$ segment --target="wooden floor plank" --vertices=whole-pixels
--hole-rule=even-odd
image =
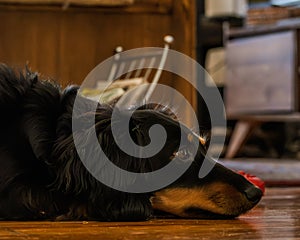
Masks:
[[[84,221],[70,222],[52,222],[48,221],[42,222],[32,222],[6,221],[0,222],[0,239],[27,239],[31,240],[42,239],[72,239],[79,240],[86,239],[116,240],[120,239],[129,240],[143,239],[141,240],[172,239],[184,239],[188,240],[197,239],[256,239],[290,239],[300,239],[300,188],[270,188],[266,190],[266,195],[258,206],[248,213],[234,220],[195,220],[173,219],[156,219],[145,222],[88,222]]]

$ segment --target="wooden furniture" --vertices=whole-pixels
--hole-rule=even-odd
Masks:
[[[225,157],[230,158],[234,157],[245,141],[253,129],[255,127],[263,122],[290,121],[300,121],[300,116],[299,112],[300,108],[300,82],[299,78],[300,70],[300,19],[293,19],[291,20],[284,20],[272,25],[250,27],[230,29],[225,29],[225,37],[227,61],[228,73],[225,92],[225,101],[227,116],[228,119],[236,119],[238,121],[231,137]]]
[[[73,84],[80,84],[89,72],[99,63],[112,55],[116,46],[122,45],[125,50],[141,47],[163,47],[162,40],[166,34],[172,35],[176,40],[171,48],[195,58],[196,47],[195,38],[196,31],[195,0],[174,1],[170,0],[136,0],[131,4],[120,6],[91,6],[71,5],[63,9],[62,5],[50,4],[13,4],[9,1],[1,0],[0,5],[0,30],[1,34],[0,41],[0,61],[9,64],[23,67],[27,62],[33,71],[38,71],[46,76],[59,80],[62,85]],[[162,82],[177,89],[195,106],[197,101],[194,89],[184,81],[175,77],[162,77]]]
[[[137,102],[148,102],[151,96],[160,80],[169,52],[170,46],[174,41],[173,36],[167,35],[164,38],[164,48],[149,48],[146,50],[131,52],[123,52],[123,47],[121,46],[116,47],[114,56],[110,58],[110,70],[105,78],[101,79],[98,78],[99,76],[94,79],[93,83],[89,83],[88,85],[93,84],[92,87],[87,87],[83,85],[81,88],[81,93],[87,97],[101,103],[105,103],[110,102],[122,96],[127,92],[131,90],[131,94],[123,99],[126,103],[127,106],[133,105]]]

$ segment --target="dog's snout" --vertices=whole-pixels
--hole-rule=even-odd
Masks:
[[[250,187],[244,191],[245,195],[246,195],[247,199],[253,203],[257,203],[261,198],[263,194],[261,190],[259,188],[255,187]]]

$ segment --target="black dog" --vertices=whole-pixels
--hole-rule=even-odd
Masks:
[[[167,133],[166,145],[155,156],[144,159],[129,156],[120,149],[115,142],[111,130],[111,121],[112,107],[98,105],[95,115],[95,123],[85,123],[85,118],[90,112],[82,115],[83,127],[72,132],[72,114],[75,98],[78,94],[78,87],[69,87],[63,91],[56,85],[48,81],[38,79],[38,75],[27,70],[23,72],[18,72],[3,64],[0,67],[0,166],[0,219],[46,219],[67,220],[84,219],[107,220],[142,220],[150,218],[155,210],[182,217],[193,218],[220,218],[235,217],[246,212],[256,205],[263,193],[243,177],[220,165],[216,164],[210,173],[203,179],[198,179],[198,173],[206,153],[202,144],[194,144],[198,147],[196,156],[187,170],[178,180],[166,187],[154,192],[144,193],[128,193],[110,188],[95,179],[85,167],[79,157],[74,144],[74,137],[78,137],[84,144],[84,153],[88,156],[93,156],[93,150],[89,142],[89,131],[92,126],[96,131],[99,143],[110,161],[121,168],[138,173],[150,172],[164,167],[177,156],[184,162],[186,157],[189,153],[188,149],[178,149],[180,139],[184,139],[193,145],[195,141],[199,141],[192,132],[186,129],[182,137],[179,124],[169,112],[152,106],[136,109],[131,117],[130,124],[130,130],[131,136],[135,143],[145,147],[150,141],[148,130],[154,124],[159,124],[164,127]],[[80,97],[83,105],[89,105],[90,100]]]

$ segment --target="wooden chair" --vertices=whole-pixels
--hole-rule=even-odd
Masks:
[[[93,99],[98,100],[102,103],[110,102],[122,96],[127,91],[135,87],[140,86],[137,91],[134,91],[126,101],[136,101],[141,100],[146,102],[151,96],[161,76],[167,57],[170,45],[174,40],[172,36],[166,35],[164,38],[164,49],[147,52],[142,52],[136,55],[130,54],[122,55],[123,47],[121,46],[116,47],[111,68],[107,78],[105,81],[98,81],[95,89],[85,89],[82,93],[86,96]],[[146,85],[142,85],[145,83],[150,83]]]

